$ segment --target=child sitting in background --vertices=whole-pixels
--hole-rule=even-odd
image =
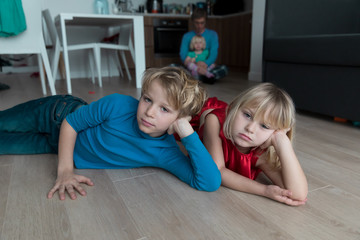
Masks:
[[[196,79],[198,76],[198,67],[195,63],[200,61],[204,61],[208,58],[209,54],[209,52],[206,48],[206,43],[205,38],[201,36],[196,35],[191,39],[190,46],[190,50],[192,51],[189,51],[184,63],[187,68]],[[214,68],[215,64],[213,64],[209,66],[205,75],[208,78],[212,78],[215,76],[209,71]]]

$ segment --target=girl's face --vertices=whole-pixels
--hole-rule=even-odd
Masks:
[[[194,43],[194,47],[195,51],[199,51],[203,49],[203,41],[197,41]]]
[[[243,153],[248,153],[252,148],[257,147],[263,144],[272,134],[275,130],[269,125],[263,121],[255,120],[253,118],[256,109],[248,108],[241,108],[237,113],[234,120],[232,128],[232,136],[235,144],[239,151]],[[265,114],[265,120],[267,115]]]
[[[158,137],[166,133],[167,130],[173,122],[177,119],[179,115],[179,111],[174,109],[168,101],[167,94],[163,88],[158,81],[159,80],[154,80],[149,87],[148,92],[144,93],[141,98],[139,102],[137,113],[137,120],[140,130],[145,133],[153,137]]]

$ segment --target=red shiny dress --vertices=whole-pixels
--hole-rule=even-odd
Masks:
[[[190,122],[194,129],[198,134],[201,139],[203,138],[203,126],[199,127],[200,121],[200,117],[203,112],[208,109],[214,109],[211,113],[217,116],[219,120],[220,124],[220,131],[219,136],[222,141],[222,145],[224,156],[225,163],[225,167],[233,171],[251,179],[255,179],[262,170],[256,167],[255,166],[257,161],[262,152],[255,149],[251,151],[247,154],[241,153],[231,141],[225,138],[223,131],[223,126],[226,117],[226,113],[227,103],[220,101],[215,97],[213,98],[209,98],[204,105],[202,110],[200,114],[196,115]]]

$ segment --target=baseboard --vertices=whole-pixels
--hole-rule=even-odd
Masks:
[[[262,82],[262,73],[256,72],[249,72],[248,75],[248,79],[249,81]]]
[[[39,70],[38,66],[23,66],[19,67],[9,66],[3,66],[1,72],[4,73],[27,73],[38,72]]]

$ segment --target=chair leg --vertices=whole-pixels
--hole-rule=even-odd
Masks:
[[[100,48],[99,46],[95,46],[94,48],[94,52],[95,62],[97,70],[98,76],[99,86],[102,87],[102,83],[101,68],[101,53]]]
[[[45,46],[45,45],[44,41],[41,45],[40,43],[42,61],[44,65],[47,76],[48,82],[50,89],[52,95],[56,95],[56,92],[54,84],[54,78],[53,78],[50,65],[47,53]],[[41,64],[41,61],[40,62]]]
[[[54,79],[54,83],[56,80],[58,69],[60,57],[60,46],[58,42],[56,43],[55,44],[55,49],[52,61],[52,74]]]
[[[105,55],[106,56],[106,60],[107,72],[108,74],[107,75],[110,79],[112,76],[112,74],[111,69],[112,69],[110,65],[110,61],[111,63],[110,58],[111,58],[109,54],[108,53],[107,51]]]
[[[37,54],[38,60],[39,70],[40,74],[40,78],[41,82],[42,90],[44,97],[47,93],[47,89],[46,88],[45,81],[44,70],[42,62],[41,54]]]
[[[93,52],[89,51],[89,64],[91,72],[92,83],[95,84],[95,80],[94,65],[94,56]]]
[[[133,61],[135,64],[135,56],[133,44],[131,40],[129,42],[129,50]]]
[[[120,54],[124,63],[125,69],[127,73],[129,81],[130,80],[132,80],[128,67],[127,62],[126,60],[124,51],[120,51]]]
[[[119,75],[120,77],[124,77],[124,74],[122,70],[121,64],[120,62],[118,53],[120,52],[116,51],[115,52],[114,61],[117,66],[119,71]]]

